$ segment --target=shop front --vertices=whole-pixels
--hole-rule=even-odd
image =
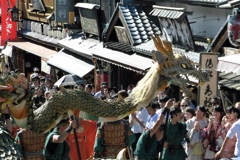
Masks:
[[[7,64],[9,64],[11,70],[13,70],[17,68],[21,70],[19,71],[25,74],[28,79],[33,70],[34,67],[38,67],[43,74],[51,74],[51,70],[49,65],[48,67],[46,64],[46,60],[50,59],[53,55],[57,53],[53,48],[43,47],[42,45],[31,42],[26,40],[22,38],[20,38],[13,41],[8,41],[6,46],[3,50],[2,53],[6,55],[8,60]]]

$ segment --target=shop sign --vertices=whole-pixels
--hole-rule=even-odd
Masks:
[[[218,73],[216,69],[218,61],[218,58],[219,54],[217,53],[201,53],[200,56],[200,68],[203,69],[208,70],[209,72],[209,81],[200,87],[199,92],[199,103],[200,105],[204,105],[209,112],[211,112],[212,111],[211,104],[210,102],[213,97],[218,95]]]
[[[16,22],[12,21],[11,16],[11,12],[8,11],[9,9],[14,7],[16,5],[16,1],[14,0],[0,0],[1,10],[1,37],[0,35],[1,42],[0,40],[1,46],[5,46],[5,45],[8,40],[12,40],[16,38]]]
[[[63,22],[69,22],[69,0],[55,0],[55,7],[54,5],[55,11],[55,19],[56,23]]]

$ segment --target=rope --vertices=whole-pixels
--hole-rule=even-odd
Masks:
[[[218,90],[220,91],[220,96],[222,100],[224,110],[226,113],[226,109],[228,106],[228,104],[234,105],[233,104],[229,99],[223,92],[222,90]],[[228,103],[226,104],[225,105],[226,99]]]

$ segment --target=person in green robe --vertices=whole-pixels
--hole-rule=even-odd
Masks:
[[[71,160],[71,158],[69,156],[70,149],[67,141],[66,140],[66,139],[71,131],[76,127],[76,123],[75,120],[63,119],[57,125],[52,132],[50,132],[46,139],[44,146],[43,153],[44,156],[46,160]]]
[[[167,125],[166,136],[167,134],[164,144],[164,148],[163,152],[162,157],[163,160],[184,160],[187,158],[187,154],[186,154],[184,149],[182,145],[182,143],[184,140],[185,139],[188,144],[188,148],[190,145],[190,141],[187,134],[186,125],[184,122],[180,122],[182,114],[181,111],[182,110],[178,107],[174,107],[174,106],[170,108],[170,112],[169,113],[171,118]]]
[[[162,140],[164,132],[164,128],[163,122],[165,115],[169,110],[170,107],[173,106],[173,99],[169,99],[166,103],[164,109],[162,113],[157,120],[153,127],[143,132],[138,140],[134,154],[135,156],[135,160],[150,160],[157,159],[157,157],[159,152],[157,149],[158,141]]]

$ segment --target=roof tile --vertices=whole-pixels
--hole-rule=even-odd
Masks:
[[[119,8],[120,12],[121,11],[130,32],[135,45],[139,44],[144,43],[150,40],[150,35],[154,33],[155,34],[159,34],[160,32],[159,28],[146,16],[146,14],[141,6],[129,5],[124,6],[120,5]]]

